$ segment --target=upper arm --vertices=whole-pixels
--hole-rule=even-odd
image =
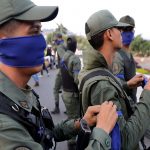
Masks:
[[[118,92],[114,86],[110,84],[108,80],[104,81],[100,80],[102,81],[100,81],[96,84],[91,87],[91,101],[92,105],[101,104],[105,101],[113,101],[117,106],[118,111],[120,109],[121,109],[120,99],[118,93]]]
[[[69,67],[72,68],[69,70],[73,71],[70,73],[73,75],[74,81],[77,85],[78,83],[78,75],[80,71],[81,67],[81,62],[79,58],[80,57],[74,56],[71,58],[70,57],[71,63],[69,63]]]

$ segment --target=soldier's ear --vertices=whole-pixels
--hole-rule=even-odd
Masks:
[[[111,29],[107,29],[105,33],[106,38],[110,40],[113,40],[112,30]]]

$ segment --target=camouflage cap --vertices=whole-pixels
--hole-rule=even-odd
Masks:
[[[133,27],[135,27],[135,22],[133,18],[128,15],[121,17],[119,21],[120,22],[129,24]]]
[[[101,10],[97,12],[96,12],[90,16],[85,25],[86,26],[85,29],[87,30],[85,30],[88,41],[89,39],[90,41],[91,37],[103,31],[113,27],[123,27],[130,26],[129,24],[118,22],[114,16],[113,17],[112,13],[107,10]]]
[[[39,21],[44,22],[52,20],[57,16],[58,12],[58,7],[56,6],[38,6],[34,4],[34,3],[29,0],[0,0],[0,25],[12,19],[20,20],[25,21]]]

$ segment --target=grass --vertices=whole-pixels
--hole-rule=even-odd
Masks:
[[[142,68],[138,68],[137,67],[136,72],[143,74],[150,74],[150,70],[147,70]]]

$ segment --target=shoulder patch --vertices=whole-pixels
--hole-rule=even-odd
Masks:
[[[22,146],[18,147],[13,150],[32,150],[30,148]]]
[[[117,75],[120,71],[120,69],[119,64],[114,62],[112,68],[114,76],[115,75]]]

